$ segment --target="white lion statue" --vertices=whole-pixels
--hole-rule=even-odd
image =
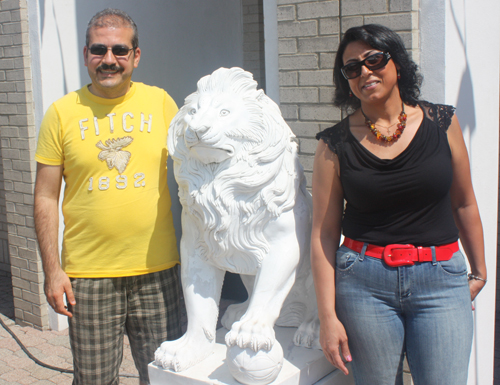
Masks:
[[[319,324],[309,261],[311,214],[311,198],[305,187],[305,179],[298,158],[295,137],[283,119],[278,107],[257,85],[250,73],[238,68],[221,68],[199,80],[196,92],[186,98],[185,103],[171,123],[168,135],[168,149],[174,161],[174,172],[179,188],[179,197],[183,207],[182,218],[181,260],[182,282],[187,312],[188,324],[186,334],[178,340],[164,342],[155,354],[155,365],[181,372],[206,358],[213,350],[221,289],[226,271],[240,274],[250,297],[245,303],[229,306],[221,322],[229,331],[225,337],[228,350],[234,346],[256,352],[260,350],[269,351],[277,344],[273,325],[299,327],[294,338],[296,345],[319,348]]]

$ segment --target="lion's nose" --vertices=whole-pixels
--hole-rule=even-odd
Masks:
[[[200,141],[204,134],[209,130],[209,126],[202,126],[196,127],[190,126],[186,129],[185,134],[185,139],[187,144],[189,145],[193,145]]]
[[[192,126],[190,127],[199,139],[202,135],[203,135],[209,130],[209,126],[203,125],[195,127]]]
[[[209,127],[207,126],[197,126],[199,127],[188,126],[185,132],[185,141],[188,146],[192,146],[198,143],[201,139],[204,134],[208,131]]]

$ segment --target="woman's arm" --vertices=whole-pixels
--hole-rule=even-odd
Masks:
[[[471,267],[472,274],[483,279],[487,278],[484,250],[483,230],[478,208],[471,180],[469,160],[461,129],[457,118],[454,116],[451,124],[448,130],[448,139],[452,154],[453,180],[450,192],[453,212],[455,222],[459,230],[460,239],[465,251]],[[471,294],[471,299],[473,300],[486,283],[479,280],[471,280],[469,283]]]
[[[339,168],[337,156],[328,148],[327,144],[320,140],[317,149],[315,159],[312,185],[313,205],[313,217],[311,247],[311,261],[317,299],[320,324],[320,341],[324,354],[329,361],[347,375],[348,371],[342,359],[339,349],[342,351],[342,355],[346,361],[351,361],[345,329],[337,317],[335,310],[335,254],[339,245],[341,230],[341,222],[343,211],[343,192],[338,172]]]

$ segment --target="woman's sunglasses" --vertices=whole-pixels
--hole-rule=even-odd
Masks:
[[[391,58],[391,55],[387,52],[383,53],[382,52],[367,56],[364,60],[356,62],[352,62],[342,67],[341,71],[343,75],[346,79],[353,79],[361,75],[361,68],[364,64],[369,70],[377,70],[382,68],[386,66],[388,62]]]
[[[111,50],[114,56],[126,56],[132,50],[134,50],[134,48],[128,48],[127,46],[119,45],[115,45],[111,47],[108,47],[102,44],[95,44],[90,47],[90,52],[92,55],[103,56],[107,53],[108,50]]]

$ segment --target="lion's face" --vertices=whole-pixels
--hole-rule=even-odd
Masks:
[[[247,129],[250,119],[250,114],[241,96],[226,92],[222,94],[207,93],[199,94],[185,105],[186,111],[184,118],[185,126],[184,141],[192,156],[204,163],[219,163],[234,156],[241,148],[244,141],[248,141]]]

